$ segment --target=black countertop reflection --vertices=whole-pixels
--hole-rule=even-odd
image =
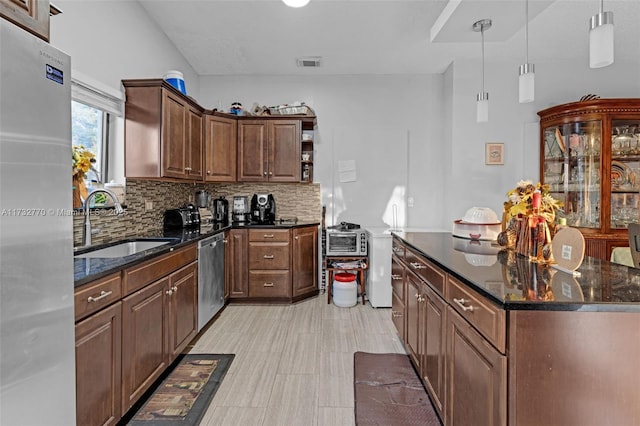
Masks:
[[[640,312],[640,270],[590,257],[586,257],[578,270],[580,277],[555,269],[548,265],[530,263],[527,258],[484,241],[480,243],[455,237],[449,232],[392,232],[417,252],[508,310],[543,310]]]
[[[113,273],[156,256],[167,253],[173,249],[179,248],[229,229],[257,228],[262,229],[288,229],[307,226],[320,225],[316,222],[304,222],[306,223],[263,225],[244,223],[234,223],[230,224],[214,223],[195,228],[173,229],[161,229],[151,233],[128,238],[100,245],[91,246],[91,251],[111,246],[128,240],[141,239],[171,238],[172,240],[167,244],[137,253],[129,256],[114,258],[74,258],[74,286],[77,287],[102,277]],[[76,255],[90,250],[78,249]]]

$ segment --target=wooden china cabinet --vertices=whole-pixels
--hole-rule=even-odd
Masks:
[[[556,106],[540,111],[540,174],[542,182],[550,185],[552,196],[565,204],[559,216],[567,218],[567,225],[578,228],[584,234],[586,245],[586,255],[606,260],[610,259],[613,248],[620,246],[628,246],[628,223],[639,221],[640,153],[640,99],[599,99],[575,102]]]

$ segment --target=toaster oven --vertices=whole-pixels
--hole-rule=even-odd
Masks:
[[[326,235],[326,256],[368,256],[368,251],[367,234],[365,230],[361,229],[355,229],[353,230],[327,230]]]

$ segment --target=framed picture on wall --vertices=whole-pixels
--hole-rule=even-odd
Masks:
[[[485,148],[485,163],[488,165],[504,165],[504,143],[486,143]]]

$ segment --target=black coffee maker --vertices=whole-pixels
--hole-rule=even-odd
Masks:
[[[259,224],[274,224],[275,222],[276,208],[275,201],[272,194],[253,194],[251,201],[251,222]]]

